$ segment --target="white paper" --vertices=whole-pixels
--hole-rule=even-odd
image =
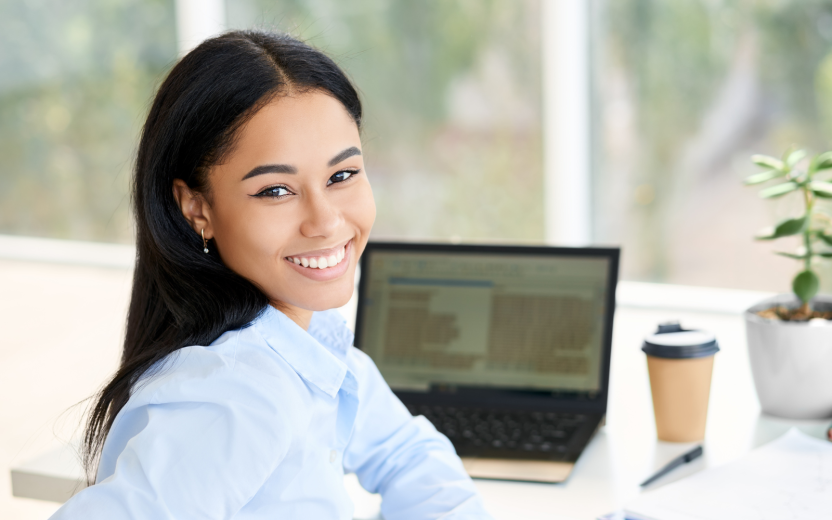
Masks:
[[[725,466],[704,471],[641,496],[625,508],[627,516],[647,520],[802,520],[832,519],[832,443],[807,436],[794,428],[778,439]]]

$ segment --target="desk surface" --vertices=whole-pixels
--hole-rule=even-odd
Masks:
[[[794,425],[810,435],[821,437],[829,421],[787,421],[761,416],[751,377],[746,351],[744,327],[741,315],[648,310],[624,307],[617,310],[614,330],[609,403],[607,421],[579,460],[571,477],[566,483],[557,485],[476,480],[489,509],[496,519],[563,519],[590,520],[621,507],[641,492],[638,484],[656,469],[693,445],[656,442],[646,365],[640,346],[643,336],[651,332],[659,321],[679,318],[686,327],[707,329],[715,333],[721,346],[715,362],[705,447],[705,457],[674,472],[653,484],[655,488],[703,468],[723,464],[739,457],[753,448],[775,438]],[[356,503],[356,518],[368,519],[378,516],[379,498],[363,491],[353,477],[348,477],[346,483]]]

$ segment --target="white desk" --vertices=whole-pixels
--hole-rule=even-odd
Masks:
[[[721,465],[778,436],[792,426],[797,426],[810,435],[822,437],[829,421],[804,422],[786,421],[760,416],[747,358],[742,317],[738,314],[649,310],[625,306],[618,309],[616,314],[607,423],[592,441],[578,463],[569,481],[560,485],[520,483],[478,480],[477,484],[489,509],[497,519],[561,519],[590,520],[619,508],[641,492],[637,484],[667,461],[688,449],[691,445],[656,442],[645,359],[640,349],[642,337],[653,330],[659,321],[681,319],[684,326],[707,329],[715,333],[722,349],[716,359],[713,380],[704,458],[676,471],[654,485],[656,487],[708,466]],[[78,474],[64,455],[63,462],[42,461],[19,467],[15,482],[24,482],[25,489],[33,489],[60,474],[71,479]],[[379,499],[362,491],[353,477],[348,477],[347,484],[356,502],[356,518],[368,519],[377,516]],[[37,497],[20,489],[24,496]]]

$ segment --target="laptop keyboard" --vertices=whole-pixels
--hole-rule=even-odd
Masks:
[[[471,408],[407,405],[412,415],[424,415],[438,430],[449,438],[461,456],[484,451],[500,451],[511,457],[512,452],[520,455],[554,456],[565,454],[571,438],[586,421],[586,415],[565,413],[513,411],[477,408]]]

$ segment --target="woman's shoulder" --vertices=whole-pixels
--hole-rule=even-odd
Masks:
[[[192,402],[240,400],[250,399],[257,395],[286,395],[292,387],[291,371],[282,360],[268,345],[252,326],[226,332],[209,345],[195,345],[182,348],[169,355],[155,366],[140,380],[131,396],[129,404],[136,406],[169,402]]]

